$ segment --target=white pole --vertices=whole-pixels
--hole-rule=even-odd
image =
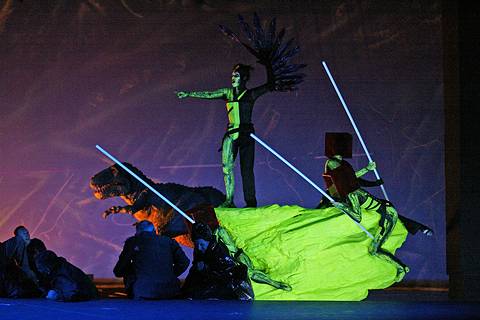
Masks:
[[[96,145],[96,148],[106,156],[109,158],[130,174],[153,192],[168,204],[171,206],[186,219],[193,224],[196,222],[190,217],[174,204],[166,198],[136,174],[124,165],[114,157],[101,147],[98,145]]]
[[[348,117],[351,123],[364,150],[368,158],[369,162],[373,162],[369,152],[359,131],[353,118],[335,82],[325,61],[322,61],[322,64],[333,86]],[[380,185],[383,193],[386,200],[389,200],[388,196],[385,189],[383,185]],[[377,179],[380,179],[380,175],[375,167],[374,172]]]
[[[355,224],[361,228],[363,232],[365,232],[367,236],[374,240],[374,237],[370,234],[366,228],[352,218],[345,211],[340,208],[338,203],[329,195],[324,191],[310,179],[307,177],[299,170],[279,154],[275,150],[270,147],[253,133],[251,133],[250,136],[279,159],[283,162],[295,172],[298,174],[318,191],[332,202],[332,204],[350,217]]]

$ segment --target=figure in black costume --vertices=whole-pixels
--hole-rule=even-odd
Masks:
[[[234,261],[239,265],[246,266],[248,278],[255,282],[269,285],[277,289],[288,291],[292,290],[291,286],[287,283],[272,279],[268,274],[267,270],[261,270],[255,267],[248,255],[242,249],[238,247],[234,240],[230,235],[227,230],[220,226],[213,207],[208,205],[201,205],[187,212],[196,222],[194,225],[187,224],[190,228],[190,234],[193,234],[193,226],[197,226],[201,231],[200,225],[207,225],[213,233],[214,237],[214,241],[219,243],[219,247],[227,249],[230,257],[233,257]],[[211,232],[199,232],[197,229],[195,237],[200,238],[199,233],[204,240]],[[240,282],[244,284],[237,287],[246,293],[247,296],[253,296],[248,291],[243,288],[246,283]],[[242,300],[243,293],[241,294],[237,292],[237,294]],[[198,243],[193,243],[193,248]],[[210,236],[209,238],[205,241],[210,241]],[[177,242],[180,239],[176,238]],[[201,240],[196,241],[201,243]]]
[[[35,258],[38,254],[42,252],[47,251],[47,249],[43,241],[39,240],[41,239],[33,238],[29,243],[26,249],[27,251],[27,255],[29,263],[30,268],[38,277],[38,274],[35,263]]]
[[[30,235],[28,229],[23,226],[18,226],[14,231],[14,237],[11,238],[0,244],[0,296],[12,298],[20,298],[39,297],[41,292],[38,286],[38,278],[31,266],[28,253],[28,248],[31,243]]]
[[[323,176],[329,193],[332,197],[345,205],[346,212],[357,222],[361,222],[363,211],[367,212],[372,211],[380,214],[381,218],[379,222],[380,228],[378,233],[377,233],[370,249],[370,253],[385,259],[396,266],[398,279],[403,278],[403,274],[410,270],[401,261],[392,254],[381,247],[390,235],[398,219],[398,213],[391,203],[387,200],[379,199],[362,189],[358,179],[369,171],[374,170],[376,166],[374,162],[370,162],[366,167],[355,172],[351,165],[343,159],[352,157],[352,136],[348,133],[326,133],[325,140],[325,154],[328,158],[325,164],[325,170]]]
[[[259,63],[265,66],[267,74],[267,80],[265,84],[249,90],[246,85],[250,77],[251,66],[240,64],[234,66],[232,72],[232,88],[224,88],[212,91],[188,92],[184,91],[176,92],[179,98],[190,97],[208,99],[221,99],[226,101],[228,120],[227,128],[222,143],[222,162],[226,192],[226,200],[222,207],[235,207],[233,200],[234,194],[234,180],[233,171],[236,155],[240,152],[240,163],[244,196],[247,207],[257,207],[254,176],[254,151],[255,143],[249,134],[254,132],[254,127],[252,121],[252,112],[256,99],[270,91],[290,91],[296,89],[296,85],[302,82],[304,75],[295,73],[306,65],[293,65],[290,60],[299,52],[299,47],[290,48],[294,39],[282,44],[285,32],[283,28],[277,35],[275,18],[270,23],[268,29],[264,31],[256,14],[254,14],[254,28],[250,27],[240,15],[239,19],[242,29],[252,46],[245,44],[230,30],[222,26],[221,30],[229,37],[242,45],[257,58]]]
[[[36,254],[35,261],[36,268],[46,283],[46,288],[47,293],[45,297],[50,300],[60,301],[65,302],[84,301],[95,299],[98,294],[95,286],[92,281],[82,270],[70,263],[64,257],[59,257],[52,251],[48,250]]]
[[[211,230],[208,225],[197,222],[193,225],[192,232],[192,239],[195,243],[193,264],[182,288],[185,297],[193,299],[228,299],[253,300],[253,291],[248,277],[247,266],[234,260],[229,254],[227,247],[221,242],[216,240]]]
[[[48,292],[48,279],[45,279],[41,273],[37,269],[35,262],[36,257],[41,253],[47,251],[47,249],[43,241],[34,237],[30,242],[27,247],[27,255],[30,267],[30,268],[35,274],[38,280],[38,287],[42,293],[42,296],[45,296]]]
[[[136,225],[136,235],[126,240],[118,261],[113,270],[116,277],[123,277],[127,293],[131,299],[168,299],[176,297],[180,294],[180,283],[177,277],[183,273],[188,267],[189,261],[185,254],[176,241],[166,236],[156,234],[154,225],[147,220],[143,220]]]

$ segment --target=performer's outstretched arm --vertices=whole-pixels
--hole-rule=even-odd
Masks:
[[[371,162],[367,165],[368,166],[359,170],[355,173],[356,177],[358,178],[364,175],[370,171],[374,170],[376,168],[376,164],[375,162]]]
[[[184,98],[189,97],[205,99],[226,99],[227,97],[227,93],[228,89],[224,88],[223,88],[213,91],[182,91],[176,92],[177,97],[181,99]]]

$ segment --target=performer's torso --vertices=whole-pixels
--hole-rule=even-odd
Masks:
[[[227,95],[226,107],[228,116],[229,124],[229,130],[239,128],[240,124],[250,124],[251,122],[252,113],[255,100],[252,97],[248,89],[241,92],[237,95],[235,94],[233,89],[229,89]],[[232,135],[234,139],[238,138],[238,132]]]
[[[334,162],[338,165],[332,169],[328,168],[328,166],[326,163],[324,177],[327,188],[333,197],[345,198],[349,193],[354,191],[360,188],[355,172],[350,164],[346,160],[339,161],[335,159],[330,159],[326,162]]]

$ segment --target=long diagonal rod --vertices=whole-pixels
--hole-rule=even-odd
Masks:
[[[152,187],[146,182],[136,174],[124,165],[114,157],[101,147],[98,145],[96,145],[96,148],[106,156],[126,171],[130,174],[149,189],[163,200],[172,207],[186,219],[193,224],[196,222],[190,217],[174,204]]]
[[[329,195],[311,180],[284,158],[259,138],[255,134],[251,133],[250,136],[279,159],[283,162],[291,169],[298,174],[318,191],[323,195],[336,207],[345,213],[342,209],[338,208],[338,203]],[[369,237],[374,240],[374,238],[361,224],[354,220],[346,213],[347,216],[351,218],[354,223]]]
[[[368,158],[369,162],[373,162],[373,161],[367,148],[362,137],[352,116],[347,105],[346,104],[330,71],[325,61],[322,61],[322,64],[334,88],[347,115],[349,119],[364,150],[364,151]],[[383,193],[386,200],[389,200],[388,196],[385,189],[383,185],[380,185]],[[380,175],[375,167],[374,172],[377,179],[380,179]]]

